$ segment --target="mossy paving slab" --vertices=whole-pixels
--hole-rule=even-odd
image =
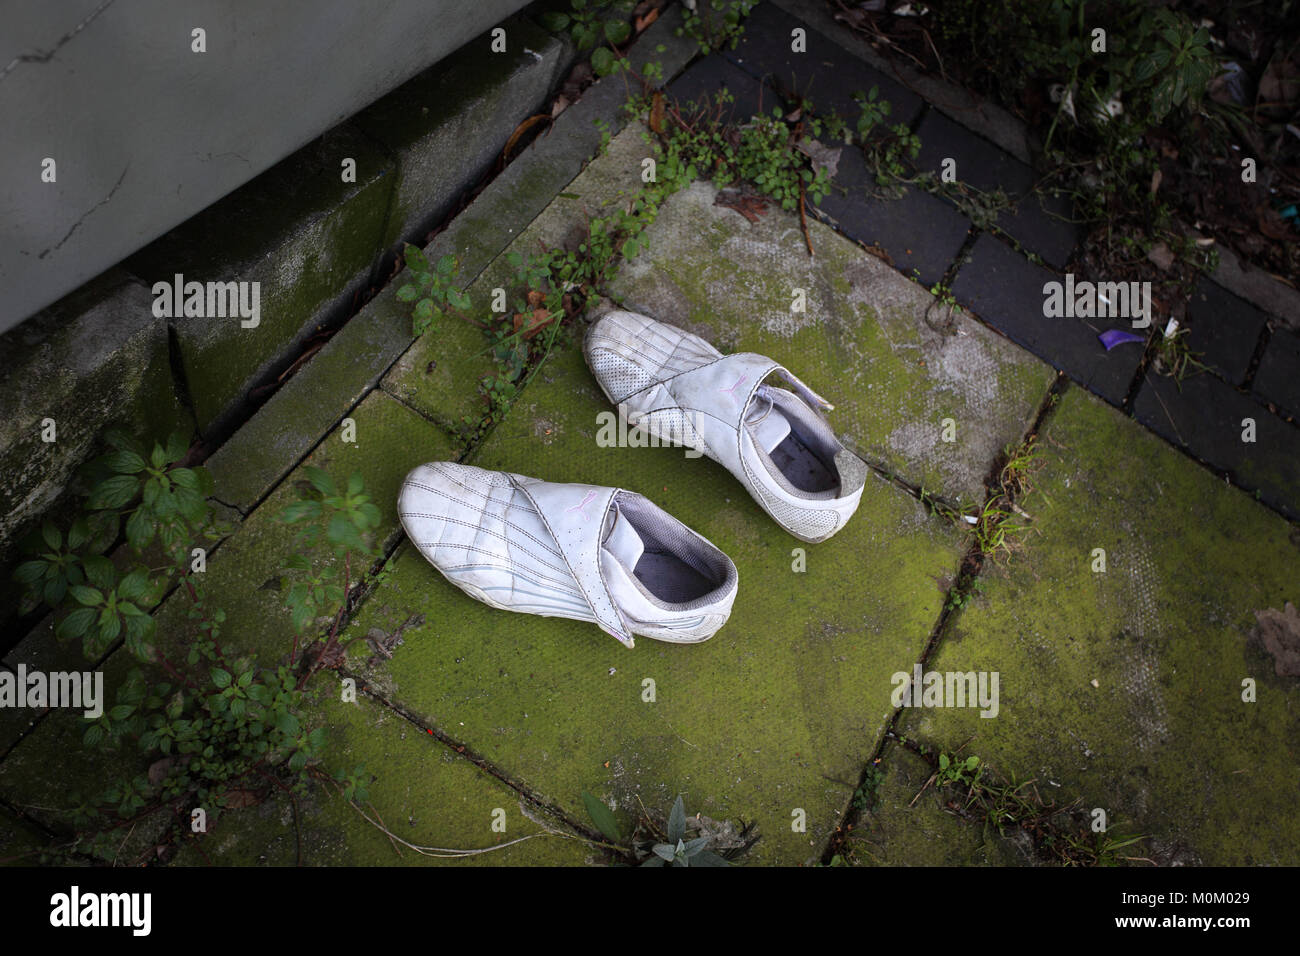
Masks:
[[[937,671],[998,671],[1000,704],[996,718],[985,719],[972,707],[905,711],[902,731],[939,749],[963,744],[1006,776],[1035,780],[1043,798],[1105,809],[1112,831],[1150,836],[1130,852],[1159,861],[1223,865],[1300,863],[1299,783],[1300,690],[1295,679],[1278,677],[1273,660],[1247,637],[1256,623],[1253,612],[1300,600],[1300,537],[1286,521],[1222,482],[1080,388],[1067,391],[1045,428],[1035,489],[1021,501],[1035,529],[1005,570],[983,573],[984,590],[955,618],[928,667]],[[1256,681],[1257,702],[1242,702],[1244,678]],[[1106,572],[1093,572],[1093,549],[1105,549]]]
[[[356,441],[344,441],[344,423],[334,430],[213,555],[204,582],[210,603],[227,611],[222,639],[240,651],[259,650],[266,661],[289,650],[294,635],[291,620],[280,585],[287,559],[294,554],[297,529],[280,523],[278,519],[286,507],[298,498],[298,483],[305,481],[305,466],[321,466],[342,486],[355,470],[363,474],[365,490],[381,511],[381,524],[375,535],[380,542],[391,542],[400,531],[396,511],[397,492],[413,457],[447,458],[455,455],[450,437],[445,432],[378,389],[370,393],[350,415]],[[190,600],[178,591],[157,614],[160,635],[185,625]],[[332,564],[335,560],[323,545],[318,550],[318,568]]]
[[[753,861],[795,864],[815,859],[832,833],[890,712],[888,674],[911,666],[930,633],[944,597],[942,581],[957,568],[964,541],[900,490],[873,476],[852,522],[827,543],[808,547],[779,529],[719,465],[667,448],[604,448],[596,446],[597,414],[609,410],[575,345],[553,356],[472,462],[481,467],[519,472],[558,481],[580,481],[623,487],[647,495],[731,555],[740,572],[739,596],[729,623],[704,645],[676,646],[643,639],[630,651],[590,624],[497,611],[472,600],[447,582],[409,545],[394,558],[392,575],[364,606],[348,634],[387,633],[419,614],[424,624],[404,631],[402,645],[369,675],[381,691],[551,804],[581,819],[584,788],[616,805],[626,827],[640,807],[666,810],[680,791],[689,810],[718,819],[758,821],[765,837],[752,852]],[[806,550],[807,571],[794,572],[792,550]],[[795,810],[806,811],[807,832],[792,830]],[[645,700],[652,679],[654,702]]]
[[[437,331],[424,334],[395,364],[381,382],[384,389],[427,416],[455,429],[467,415],[477,422],[488,409],[478,389],[479,378],[495,370],[488,353],[490,344],[482,332],[463,320],[443,318]],[[640,186],[641,160],[651,152],[640,125],[627,128],[612,140],[606,153],[595,158],[545,210],[510,244],[507,251],[529,255],[570,241],[576,246],[577,235],[585,231],[586,219],[608,215],[613,205],[636,193]],[[496,257],[467,289],[472,303],[470,313],[479,318],[491,310],[495,288],[505,290],[509,309],[525,292],[515,279],[514,271],[503,254]]]
[[[895,744],[888,745],[879,765],[882,775],[871,811],[863,813],[841,848],[846,862],[866,866],[935,866],[1024,865],[1034,862],[1032,854],[988,828],[978,827],[961,819],[952,804],[956,798],[950,791],[936,790],[930,779],[933,771],[924,759]]]
[[[91,800],[106,790],[111,783],[144,773],[147,768],[133,746],[117,750],[84,747],[83,740],[86,725],[82,709],[60,709],[52,711],[0,761],[0,797],[9,805],[58,833],[72,829],[72,812],[82,799]],[[166,822],[158,815],[123,833],[118,859],[131,860],[144,853],[163,832]],[[111,707],[135,660],[121,650],[109,656],[101,667],[105,710]]]
[[[461,859],[424,854],[396,843],[349,805],[337,788],[313,779],[305,796],[298,796],[296,827],[292,801],[280,790],[258,806],[226,814],[198,844],[187,845],[176,858],[176,865],[295,865],[301,857],[302,865],[579,865],[600,860],[600,852],[574,838],[554,834],[567,832],[561,823],[523,805],[517,793],[382,705],[361,695],[356,702],[343,702],[331,690],[330,697],[316,704],[304,718],[309,725],[324,726],[329,732],[321,763],[326,769],[350,771],[362,763],[371,777],[366,815],[379,821],[396,836],[416,846],[463,850],[486,849],[526,837],[522,842]],[[323,674],[314,686],[327,686],[336,679]]]
[[[32,866],[40,862],[40,855],[46,844],[45,836],[28,823],[19,819],[7,811],[0,809],[0,866]]]
[[[647,233],[648,249],[624,267],[612,286],[612,295],[630,309],[691,330],[725,351],[757,351],[781,362],[836,406],[829,420],[845,442],[866,458],[915,484],[970,505],[983,500],[983,480],[996,455],[1008,444],[1019,442],[1054,377],[1051,368],[958,310],[951,311],[924,289],[820,223],[808,222],[815,255],[809,258],[797,216],[772,208],[753,224],[733,210],[715,204],[716,189],[699,182],[669,199]],[[804,290],[805,312],[791,311],[798,290]],[[944,440],[945,419],[952,419],[952,442]]]
[[[565,830],[562,824],[531,809],[526,813],[517,795],[443,744],[369,698],[343,703],[336,676],[325,674],[313,683],[318,699],[301,715],[306,727],[325,726],[328,736],[321,763],[329,772],[364,766],[373,779],[368,798],[384,824],[411,844],[478,850],[545,830]],[[87,797],[100,793],[110,781],[145,772],[146,765],[131,747],[115,752],[88,749],[80,744],[84,726],[78,712],[61,711],[48,717],[0,766],[0,793],[9,803],[55,830],[69,828],[78,793]],[[313,783],[298,807],[303,863],[363,865],[448,862],[458,864],[574,864],[596,859],[600,855],[576,839],[547,835],[462,861],[436,859],[403,847],[400,857],[387,837],[347,805],[335,788]],[[299,851],[290,802],[276,791],[263,804],[225,813],[201,843],[202,853],[187,843],[176,861],[181,864],[211,862],[219,865],[294,864]],[[167,826],[166,814],[157,814],[123,835],[119,859],[135,860],[161,838]],[[29,826],[0,816],[0,839],[12,832],[25,837],[10,850],[22,853],[45,845],[38,832]],[[111,696],[132,663],[119,652],[105,664],[105,688]],[[494,810],[503,810],[504,832],[492,830]]]

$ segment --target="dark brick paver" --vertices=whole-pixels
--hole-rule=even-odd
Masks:
[[[955,159],[957,180],[985,192],[1001,188],[1016,204],[1015,210],[999,213],[996,225],[1049,264],[1059,268],[1065,266],[1078,240],[1079,227],[1068,221],[1072,212],[1069,201],[1058,196],[1042,201],[1031,191],[1038,180],[1033,170],[996,146],[935,110],[930,110],[917,128],[921,148],[915,163],[918,171],[928,171],[939,177],[945,159]]]
[[[958,301],[1019,344],[1048,361],[1097,394],[1117,405],[1121,404],[1134,377],[1143,351],[1139,344],[1125,344],[1107,352],[1096,336],[1110,328],[1132,330],[1128,320],[1044,317],[1045,282],[1062,280],[1059,274],[1035,264],[991,234],[980,235],[953,282],[953,292]]]
[[[1260,334],[1267,319],[1266,314],[1208,279],[1201,279],[1188,302],[1188,345],[1193,353],[1201,353],[1199,360],[1236,386],[1243,383]]]
[[[1254,388],[1257,394],[1280,407],[1286,414],[1300,416],[1300,334],[1286,330],[1278,330],[1272,336],[1263,354],[1254,382]]]
[[[841,151],[835,183],[837,188],[822,201],[821,208],[834,218],[843,233],[866,244],[876,244],[888,253],[895,267],[910,277],[915,270],[921,282],[931,286],[942,278],[966,239],[970,225],[969,220],[943,201],[921,189],[909,188],[897,199],[873,198],[874,179],[860,150],[848,148]]]
[[[920,97],[889,77],[860,60],[829,39],[770,3],[763,3],[746,19],[744,35],[736,48],[727,52],[728,57],[752,75],[765,80],[782,93],[810,99],[819,114],[828,115],[833,110],[853,128],[861,111],[852,97],[856,91],[866,92],[874,85],[891,104],[890,122],[911,125],[924,103]],[[806,53],[792,50],[792,31],[797,28],[806,30]]]
[[[1173,443],[1184,448],[1203,461],[1230,473],[1235,481],[1249,490],[1258,491],[1260,499],[1293,518],[1300,517],[1300,429],[1269,413],[1267,409],[1214,376],[1205,373],[1185,376],[1180,384],[1170,377],[1148,373],[1136,398],[1133,411],[1138,420]],[[1255,442],[1243,441],[1246,418],[1255,420]]]

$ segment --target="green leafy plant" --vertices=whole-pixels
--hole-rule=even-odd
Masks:
[[[666,842],[653,843],[652,854],[640,865],[648,867],[662,867],[668,865],[676,867],[703,866],[717,867],[730,865],[725,859],[707,849],[711,841],[711,837],[703,836],[687,840],[687,820],[683,800],[679,794],[670,812],[667,827]]]
[[[878,761],[867,767],[864,772],[862,781],[855,790],[850,805],[859,812],[867,812],[874,808],[879,798],[879,789],[884,779],[884,772],[878,765]]]
[[[584,790],[581,796],[587,813],[602,835],[629,861],[645,867],[730,866],[731,860],[746,852],[758,838],[750,835],[748,826],[724,844],[718,831],[708,829],[698,817],[693,820],[686,813],[682,796],[677,797],[663,826],[644,813],[639,820],[628,846],[625,842],[616,818],[607,805]],[[691,838],[692,829],[698,834]]]
[[[788,212],[797,209],[805,195],[818,205],[830,189],[830,173],[824,166],[818,167],[802,149],[805,129],[800,121],[786,122],[779,107],[769,115],[758,115],[736,128],[725,125],[719,118],[733,99],[725,90],[684,115],[679,112],[665,134],[658,164],[659,178],[677,188],[703,176],[722,188],[739,181],[751,184],[759,194],[773,200]]]
[[[552,11],[542,17],[547,28],[555,32],[569,31],[580,53],[591,49],[591,66],[597,76],[608,75],[627,63],[617,50],[631,38],[631,26],[626,20],[609,17],[603,12],[614,6],[626,13],[631,5],[613,0],[570,0],[570,12]]]
[[[280,518],[281,522],[299,527],[295,540],[296,553],[288,559],[286,576],[282,584],[296,634],[289,667],[296,665],[300,638],[307,636],[313,638],[301,648],[309,664],[299,680],[300,688],[319,668],[336,666],[343,660],[339,632],[348,607],[354,578],[383,556],[372,538],[382,519],[378,508],[365,492],[362,474],[354,472],[343,487],[338,486],[327,472],[316,466],[305,467],[306,487],[299,487],[300,499],[287,507]],[[317,549],[323,538],[335,560],[333,567],[317,571],[309,554]],[[324,618],[330,622],[328,633],[309,633]]]
[[[969,787],[977,785],[982,771],[980,759],[976,756],[969,756],[964,759],[944,753],[940,753],[937,758],[938,774],[937,781],[940,785],[955,784]]]
[[[92,486],[65,532],[48,519],[25,544],[30,557],[16,568],[14,577],[24,588],[23,607],[29,610],[44,602],[56,612],[55,636],[64,640],[80,639],[86,657],[99,659],[120,636],[134,655],[147,659],[155,625],[147,613],[186,566],[191,546],[218,540],[224,532],[205,500],[213,485],[207,470],[179,466],[189,447],[185,434],[179,432],[148,450],[121,430],[111,430],[104,436],[112,451],[91,462],[84,472]],[[106,553],[124,529],[126,548],[116,564]],[[151,567],[156,561],[164,562],[156,572]]]
[[[1064,806],[1043,799],[1032,780],[1019,783],[1001,779],[977,756],[962,757],[941,750],[934,758],[925,756],[933,768],[933,783],[945,793],[945,807],[960,817],[989,826],[1001,836],[1016,833],[1028,837],[1040,858],[1051,863],[1068,866],[1110,866],[1133,862],[1153,862],[1147,858],[1124,855],[1120,852],[1143,841],[1146,837],[1107,832],[1093,833],[1091,816],[1081,811],[1079,800]],[[908,748],[924,756],[928,749],[908,743]]]
[[[293,793],[305,786],[307,770],[320,759],[326,731],[302,724],[303,684],[312,671],[327,662],[327,655],[316,655],[314,666],[299,673],[292,659],[262,666],[252,654],[235,653],[221,638],[227,615],[205,595],[201,562],[192,547],[228,534],[207,498],[213,483],[205,468],[183,466],[188,443],[180,433],[147,451],[125,432],[109,432],[110,453],[90,464],[91,488],[65,530],[47,520],[39,531],[37,554],[15,571],[30,603],[49,603],[56,617],[56,637],[80,641],[85,656],[97,660],[119,641],[136,663],[100,717],[87,721],[82,739],[87,748],[135,749],[148,764],[147,770],[109,781],[101,792],[71,794],[73,834],[52,852],[52,858],[116,860],[127,834],[149,816],[167,814],[171,846],[189,836],[189,809],[203,807],[210,825],[225,811],[257,803],[274,787]],[[365,496],[358,476],[338,490],[323,472],[308,471],[317,499],[291,506],[290,524],[315,517],[346,569],[353,554],[374,555],[363,539],[378,524],[378,512]],[[312,587],[291,592],[290,604],[321,609],[335,599],[345,606],[346,590],[316,581]],[[173,585],[185,607],[180,625],[160,634],[151,611]],[[294,607],[294,621],[306,627],[311,618]],[[360,769],[345,777],[358,787]],[[309,567],[305,559],[293,559],[296,568]],[[111,550],[124,527],[123,544]]]
[[[743,21],[757,4],[757,0],[688,0],[684,3],[683,26],[676,31],[679,36],[688,36],[696,41],[701,52],[706,54],[724,48],[735,48],[743,34]]]
[[[884,183],[905,179],[907,172],[907,163],[918,155],[921,145],[919,137],[902,123],[890,125],[886,122],[892,108],[890,103],[879,96],[878,88],[873,86],[865,93],[857,91],[853,98],[861,109],[856,124],[857,139],[877,180]]]
[[[421,250],[408,243],[404,248],[404,260],[411,280],[399,287],[396,294],[399,301],[413,303],[413,333],[418,336],[437,328],[437,320],[447,314],[464,314],[470,307],[469,296],[455,285],[458,268],[457,258],[449,254],[442,256],[435,265],[431,265]]]
[[[953,588],[944,606],[949,610],[960,610],[965,608],[976,595],[984,592],[986,583],[981,579],[975,578],[965,587]]]

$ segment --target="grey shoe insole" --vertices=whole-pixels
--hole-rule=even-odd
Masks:
[[[633,573],[649,592],[664,602],[678,604],[691,602],[713,591],[717,585],[672,554],[666,552],[648,550],[641,555]]]
[[[833,467],[829,468],[798,436],[794,430],[769,453],[772,461],[793,487],[804,492],[820,492],[837,489],[839,485],[838,475]]]

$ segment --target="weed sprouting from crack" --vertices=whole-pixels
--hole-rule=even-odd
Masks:
[[[951,751],[934,748],[907,738],[897,738],[900,745],[929,764],[930,774],[909,805],[913,805],[932,787],[944,811],[981,828],[993,828],[1000,838],[1027,837],[1037,856],[1046,863],[1064,866],[1115,866],[1130,863],[1155,863],[1150,858],[1123,853],[1148,837],[1120,832],[1109,826],[1097,833],[1078,799],[1064,805],[1043,798],[1034,779],[1019,782],[1003,778],[978,756],[962,754],[965,745]],[[852,862],[856,854],[865,849],[861,836],[848,835],[836,856],[844,863]],[[872,767],[872,788],[878,789],[885,775],[877,768]],[[858,808],[870,813],[871,804]],[[854,807],[859,807],[856,793]]]

